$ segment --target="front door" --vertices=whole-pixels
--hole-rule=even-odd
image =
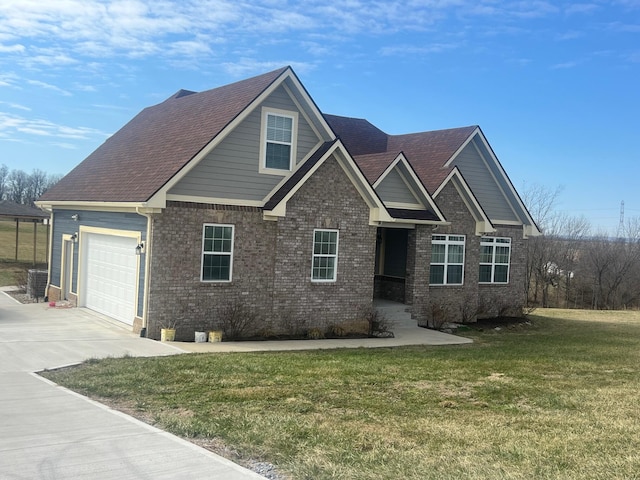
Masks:
[[[376,256],[374,297],[404,303],[405,301],[405,281],[407,265],[408,235],[408,230],[397,228],[378,228],[376,251]]]

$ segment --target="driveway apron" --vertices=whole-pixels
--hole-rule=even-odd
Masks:
[[[84,309],[49,308],[46,304],[21,305],[0,291],[0,451],[0,479],[98,479],[219,479],[232,480],[265,478],[211,452],[49,382],[33,372],[76,363],[91,358],[170,355],[184,353],[178,348],[136,336],[125,327]]]

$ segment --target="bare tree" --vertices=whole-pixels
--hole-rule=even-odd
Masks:
[[[542,232],[542,236],[530,238],[527,243],[527,260],[525,282],[525,290],[528,300],[534,304],[538,304],[538,294],[542,292],[542,305],[546,306],[547,301],[546,294],[549,285],[553,283],[553,275],[548,268],[554,263],[550,257],[553,250],[552,237],[546,233],[553,225],[552,219],[556,202],[562,190],[561,186],[553,190],[541,185],[535,184],[529,186],[525,186],[523,199],[534,220]]]
[[[47,182],[47,174],[43,171],[35,168],[29,176],[28,181],[28,186],[25,193],[25,197],[23,199],[23,203],[31,205],[44,193],[44,189]]]
[[[8,177],[8,188],[7,199],[21,205],[28,196],[29,180],[29,175],[21,170],[12,170]]]
[[[2,164],[0,167],[0,200],[6,199],[7,191],[7,185],[9,173],[9,169],[6,165]]]
[[[640,269],[638,265],[640,261],[640,219],[634,218],[628,220],[624,227],[623,236],[613,238],[605,234],[601,234],[587,242],[586,255],[593,282],[592,307],[596,309],[610,309],[625,308],[639,297],[636,288],[639,282]]]

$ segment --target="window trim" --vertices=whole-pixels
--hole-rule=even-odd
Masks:
[[[488,285],[494,284],[495,285],[506,285],[510,283],[510,272],[512,244],[512,239],[509,237],[496,237],[486,236],[481,237],[480,244],[479,266],[491,266],[491,281],[480,281],[480,268],[478,278],[479,284]],[[508,263],[496,263],[496,246],[508,247],[509,255],[509,259]],[[506,281],[502,282],[495,281],[495,269],[497,265],[502,266],[507,265],[507,272]],[[492,262],[481,262],[482,252],[482,246],[488,246],[492,247]],[[508,242],[498,242],[498,240],[508,240]]]
[[[260,142],[260,148],[259,173],[274,175],[285,176],[294,169],[297,156],[297,139],[298,117],[298,112],[266,107],[262,107],[261,115]],[[292,130],[291,135],[289,167],[288,169],[271,168],[266,166],[267,143],[272,143],[267,139],[268,117],[271,116],[292,118]],[[280,142],[272,142],[275,143],[282,143]]]
[[[233,263],[235,244],[235,225],[230,224],[208,223],[204,223],[202,230],[201,258],[200,275],[200,281],[203,283],[231,283],[233,278]],[[226,227],[231,228],[231,247],[230,252],[205,252],[205,233],[207,227]],[[229,279],[204,279],[204,261],[206,255],[226,256],[230,256],[229,271]]]
[[[431,253],[429,277],[429,286],[435,286],[439,287],[444,286],[464,286],[466,253],[466,235],[452,234],[433,234],[431,240],[432,246]],[[449,246],[453,245],[462,245],[463,249],[462,254],[462,259],[461,263],[453,263],[449,262]],[[459,265],[462,267],[461,274],[461,283],[452,283],[448,282],[448,266]],[[443,283],[431,283],[431,267],[435,265],[443,267]],[[433,262],[433,244],[438,245],[445,245],[444,262]],[[451,237],[459,237],[463,240],[452,240]],[[436,238],[437,237],[445,237],[444,239]]]
[[[312,283],[335,283],[337,280],[337,276],[339,249],[339,230],[337,229],[316,228],[313,231],[312,243],[311,274],[310,278]],[[336,247],[335,254],[316,254],[315,251],[316,242],[315,238],[317,232],[331,232],[336,233]],[[334,258],[334,262],[333,277],[330,279],[314,278],[314,266],[316,258]]]

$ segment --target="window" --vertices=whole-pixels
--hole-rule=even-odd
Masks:
[[[338,230],[314,230],[312,269],[312,281],[321,282],[331,282],[336,280],[337,268],[338,238]]]
[[[430,285],[463,285],[465,235],[432,235],[432,250],[430,270]]]
[[[202,264],[201,280],[204,282],[231,282],[232,272],[234,227],[230,225],[204,224],[203,231]]]
[[[261,169],[266,173],[280,173],[291,170],[295,156],[295,147],[296,125],[297,116],[295,112],[287,112],[275,110],[263,110],[262,121],[263,123],[261,153]]]
[[[511,238],[489,237],[481,237],[480,254],[479,279],[479,283],[508,283],[509,277],[509,270],[511,242]]]

